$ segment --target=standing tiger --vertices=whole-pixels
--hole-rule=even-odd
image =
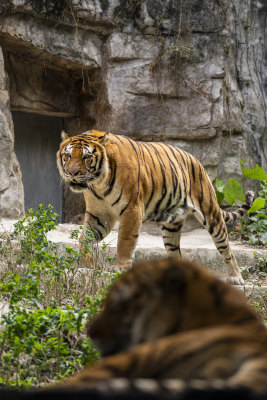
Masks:
[[[139,378],[159,380],[180,379],[186,387],[196,380],[203,382],[200,387],[210,387],[217,382],[219,387],[244,388],[257,392],[267,392],[267,331],[265,326],[237,289],[220,280],[197,264],[180,259],[169,257],[169,258],[147,262],[138,262],[132,268],[114,282],[106,298],[103,310],[89,325],[88,332],[94,343],[104,356],[102,360],[66,381],[63,387],[83,388],[95,386],[99,382],[119,377],[134,380]],[[215,393],[213,399],[217,398]]]
[[[168,254],[173,256],[180,255],[180,240],[183,223],[189,214],[193,214],[210,233],[218,250],[226,263],[228,275],[228,280],[234,284],[243,284],[243,280],[235,258],[229,244],[226,223],[234,221],[250,208],[253,201],[253,192],[246,192],[246,201],[238,211],[229,213],[220,209],[217,201],[215,192],[209,178],[200,162],[190,154],[171,145],[162,143],[136,142],[126,137],[99,131],[91,130],[69,138],[63,131],[62,136],[63,141],[57,154],[57,163],[60,174],[64,181],[69,182],[72,190],[78,192],[83,191],[86,205],[84,228],[89,229],[93,232],[98,241],[110,232],[116,221],[119,220],[119,227],[116,262],[115,266],[119,268],[126,268],[131,265],[131,258],[137,242],[142,221],[149,219],[154,220],[161,224],[164,244]]]

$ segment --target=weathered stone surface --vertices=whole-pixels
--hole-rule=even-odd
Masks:
[[[101,41],[96,35],[83,30],[81,31],[74,28],[58,26],[56,30],[54,26],[44,25],[40,24],[36,19],[26,15],[22,18],[19,14],[6,17],[1,26],[1,30],[2,34],[24,45],[34,46],[36,50],[44,51],[49,53],[57,60],[54,62],[65,65],[64,60],[68,60],[68,63],[78,64],[84,68],[97,68],[101,66],[101,56],[100,49]]]
[[[225,181],[230,177],[241,178],[240,159],[246,159],[246,167],[252,167],[257,161],[267,169],[266,99],[267,85],[267,60],[264,53],[267,8],[263,0],[233,1],[192,0],[188,2],[165,0],[124,1],[120,0],[44,0],[11,0],[0,5],[0,35],[5,57],[5,65],[9,79],[10,107],[16,110],[53,114],[65,117],[64,126],[70,133],[77,133],[89,128],[107,129],[142,140],[162,140],[177,144],[200,159],[213,181],[217,175]],[[6,86],[7,82],[3,63],[0,58],[0,98],[2,114],[1,130],[5,130],[7,118],[10,133],[12,124],[9,114],[9,97]],[[12,139],[4,138],[1,142],[4,166],[1,172],[1,184],[3,188],[11,188],[10,162],[13,152]],[[70,203],[75,203],[73,211],[80,208],[72,199],[66,208],[71,209]]]
[[[6,78],[4,66],[4,61],[2,53],[2,50],[0,50],[0,90],[6,90],[7,87],[6,82]]]
[[[15,9],[17,11],[44,18],[48,20],[56,21],[60,20],[66,24],[76,25],[78,21],[80,27],[85,21],[88,27],[88,23],[92,22],[92,29],[104,31],[114,27],[116,18],[117,10],[121,2],[118,0],[74,0],[70,1],[60,0],[46,0],[42,1],[30,0],[11,0],[5,5],[5,9],[11,12]]]
[[[78,102],[79,92],[77,83],[73,80],[67,74],[57,70],[53,70],[46,68],[40,63],[32,63],[11,53],[6,55],[6,68],[9,74],[9,81],[10,99],[13,109],[34,111],[43,114],[65,115],[69,116],[78,114]]]
[[[209,127],[211,106],[204,98],[201,102],[194,103],[194,99],[181,102],[177,99],[160,100],[160,98],[156,100],[152,98],[141,96],[138,99],[128,96],[124,103],[115,108],[116,98],[113,104],[114,118],[109,121],[112,130],[119,133],[128,135],[136,139],[151,140],[165,140],[172,137],[191,140],[196,139],[204,139],[216,136],[216,129]]]
[[[230,177],[236,179],[242,183],[245,191],[248,190],[252,190],[257,191],[258,187],[257,181],[250,179],[245,179],[243,176],[240,164],[240,160],[245,160],[245,164],[246,166],[250,164],[250,159],[249,155],[251,151],[250,144],[246,141],[244,139],[243,135],[239,134],[237,135],[230,134],[230,135],[222,138],[221,145],[221,152],[224,156],[218,166],[218,175],[222,177],[225,183],[227,181],[226,177]]]
[[[130,135],[137,138],[149,139],[153,136],[161,138],[174,137],[190,139],[212,137],[216,135],[215,127],[211,123],[213,102],[217,101],[219,95],[214,86],[212,81],[207,81],[206,73],[199,79],[200,70],[206,71],[206,61],[203,67],[197,68],[189,67],[181,72],[176,65],[172,66],[169,57],[171,53],[183,51],[188,58],[196,59],[200,64],[205,57],[198,49],[193,55],[192,43],[183,43],[176,47],[169,39],[162,43],[156,42],[154,37],[146,38],[141,41],[139,36],[114,33],[107,43],[107,50],[109,57],[109,66],[106,80],[108,100],[110,105],[114,111],[113,117],[109,123],[116,132],[126,132]],[[220,65],[209,69],[209,79],[222,76],[225,72]],[[212,90],[217,97],[212,98]],[[215,121],[215,126],[219,124]]]
[[[247,3],[236,1],[234,3],[234,13],[230,19],[232,32],[235,31],[236,39],[236,79],[243,101],[244,106],[243,113],[243,120],[244,136],[247,142],[255,142],[256,149],[252,150],[254,154],[264,166],[267,170],[267,93],[267,69],[266,46],[266,29],[267,7],[266,2],[262,1],[251,1]]]
[[[214,139],[209,139],[201,141],[201,142],[182,140],[168,141],[168,143],[178,147],[191,154],[195,157],[202,163],[206,170],[213,171],[213,175],[209,177],[213,180],[218,176],[218,164],[220,163],[221,155],[221,146],[222,138],[212,138]]]
[[[16,218],[21,217],[24,213],[24,204],[23,187],[21,179],[21,173],[19,165],[16,157],[14,153],[12,153],[9,162],[9,166],[8,164],[9,169],[7,173],[9,181],[9,187],[0,192],[1,198],[0,211],[0,215],[9,218]]]
[[[144,60],[152,60],[156,57],[158,53],[159,45],[155,42],[153,38],[146,37],[139,35],[135,35],[135,36],[118,32],[114,32],[116,33],[111,34],[108,41],[108,49],[109,59],[112,61],[125,61],[133,59],[142,59],[144,64]]]
[[[1,86],[0,93],[0,161],[0,216],[10,217],[20,217],[24,212],[24,196],[20,168],[14,152],[14,142],[13,125],[10,111],[9,110],[9,97],[6,85],[6,79],[4,69],[0,70],[0,82]],[[2,52],[0,48],[0,66],[4,65]]]

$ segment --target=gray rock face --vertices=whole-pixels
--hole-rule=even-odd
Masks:
[[[267,169],[266,97],[267,89],[267,74],[265,48],[267,6],[263,0],[233,1],[192,0],[188,2],[168,0],[145,0],[141,2],[132,0],[80,0],[64,1],[13,0],[0,5],[0,37],[4,55],[5,74],[3,60],[0,61],[0,118],[1,152],[0,214],[21,213],[23,208],[21,176],[13,149],[13,135],[10,109],[64,117],[64,128],[73,134],[91,128],[106,129],[141,140],[160,140],[175,144],[195,155],[204,165],[212,180],[218,177],[225,181],[231,177],[242,179],[239,159],[245,159],[247,168],[259,163]],[[72,215],[70,203],[66,202],[68,209],[67,215]],[[6,72],[9,79],[8,92],[6,84]]]
[[[13,125],[11,115],[9,108],[9,94],[7,88],[7,82],[5,72],[3,68],[4,64],[2,51],[0,49],[0,161],[1,159],[0,168],[0,216],[4,216],[9,218],[18,217],[22,215],[24,211],[23,190],[20,167],[14,152],[14,138]]]

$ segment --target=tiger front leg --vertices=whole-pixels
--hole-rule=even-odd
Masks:
[[[108,217],[104,215],[96,215],[86,210],[85,214],[84,225],[84,230],[90,230],[93,234],[97,242],[101,241],[110,231],[110,222]]]
[[[110,215],[96,215],[86,209],[84,221],[83,232],[81,238],[81,250],[84,254],[84,260],[88,266],[94,266],[94,260],[92,248],[92,242],[98,242],[102,240],[109,233],[113,226],[115,222]],[[91,234],[89,233],[87,231],[91,231]]]
[[[142,357],[142,353],[138,347],[137,351],[127,351],[112,355],[108,357],[104,357],[102,360],[98,361],[92,366],[86,368],[72,377],[68,378],[61,383],[54,387],[59,390],[64,384],[64,388],[66,387],[76,389],[74,388],[82,387],[83,389],[88,388],[97,387],[100,382],[105,380],[106,384],[110,379],[123,377],[130,378],[132,373],[136,378],[136,361],[140,358],[141,363],[137,363],[137,365],[142,364],[146,365]],[[136,354],[136,357],[133,356]]]
[[[124,212],[120,219],[120,222],[118,234],[117,253],[116,262],[113,269],[125,269],[131,267],[132,261],[132,256],[138,240],[140,228],[142,223],[142,215],[139,209],[131,209]]]
[[[258,355],[253,357],[248,357],[247,361],[244,361],[240,366],[236,373],[227,380],[227,384],[232,388],[241,387],[245,388],[254,392],[262,394],[262,398],[266,398],[267,382],[266,377],[267,361],[264,353],[263,356]]]

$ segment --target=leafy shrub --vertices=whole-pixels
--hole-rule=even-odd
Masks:
[[[15,223],[13,234],[5,233],[0,240],[0,252],[1,262],[7,266],[1,273],[0,294],[1,301],[8,306],[8,311],[2,314],[0,326],[0,383],[12,386],[31,386],[52,382],[67,376],[98,358],[98,353],[85,333],[85,327],[88,322],[101,307],[105,294],[106,288],[117,275],[105,272],[108,261],[95,245],[93,234],[88,231],[84,236],[83,253],[68,246],[60,252],[57,245],[47,239],[47,232],[56,228],[57,217],[50,205],[46,210],[41,204],[36,212],[30,208],[25,218]],[[95,263],[94,268],[87,270],[81,269],[82,263],[82,257],[88,249]],[[75,231],[74,236],[79,238],[79,232]]]
[[[243,174],[246,177],[258,180],[260,181],[260,185],[257,197],[248,211],[244,221],[241,221],[241,232],[244,239],[248,239],[251,244],[266,245],[267,243],[267,176],[263,168],[256,164],[255,168],[249,169],[243,167],[244,163],[243,159],[240,163]],[[219,205],[225,199],[230,206],[234,205],[237,200],[245,201],[245,196],[241,184],[232,178],[228,180],[227,184],[225,184],[217,178],[215,182],[216,194]]]
[[[256,204],[256,208],[251,207],[247,223],[247,229],[250,243],[254,244],[265,245],[267,244],[267,182],[262,180],[258,194],[258,198],[255,200],[254,205]]]

